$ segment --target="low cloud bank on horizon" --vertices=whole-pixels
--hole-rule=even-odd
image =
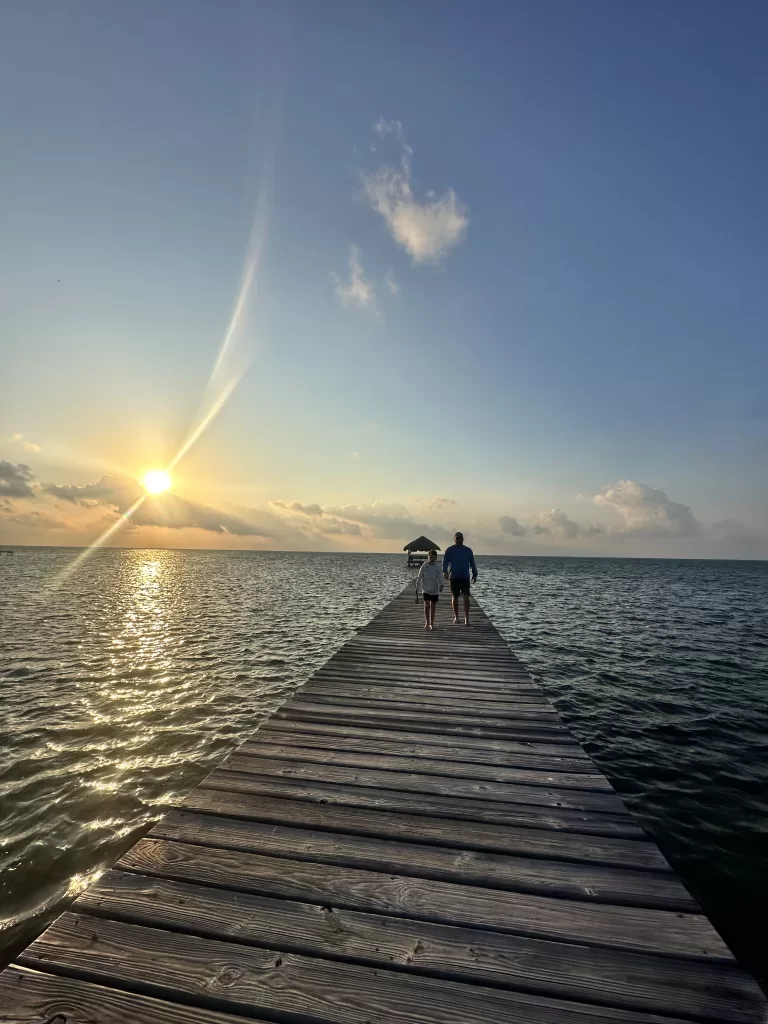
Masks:
[[[578,497],[601,517],[598,521],[578,521],[559,508],[542,510],[536,516],[467,514],[455,500],[446,496],[414,497],[409,505],[381,500],[368,504],[325,505],[277,499],[256,507],[238,505],[220,508],[196,502],[171,492],[147,498],[111,542],[117,545],[228,546],[270,549],[287,549],[396,550],[413,537],[425,534],[443,547],[460,527],[476,550],[498,553],[642,554],[652,540],[663,544],[652,549],[672,554],[695,543],[700,558],[726,551],[729,557],[765,557],[768,553],[768,534],[757,534],[734,518],[706,524],[697,519],[689,506],[671,499],[664,491],[636,481],[622,480],[603,487],[592,498]],[[87,544],[134,505],[144,491],[136,480],[110,474],[83,485],[40,481],[27,464],[0,461],[0,527],[4,543],[36,543]]]

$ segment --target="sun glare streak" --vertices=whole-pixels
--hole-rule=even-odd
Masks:
[[[238,292],[231,317],[210,376],[201,410],[196,423],[190,430],[168,468],[173,469],[200,438],[217,416],[236,389],[254,359],[253,345],[245,331],[248,311],[255,295],[259,269],[267,237],[273,172],[276,148],[273,142],[267,148],[262,179],[257,198],[254,217]]]
[[[143,494],[123,513],[88,547],[83,549],[54,579],[51,583],[51,589],[57,590],[61,585],[82,562],[88,558],[94,551],[102,546],[125,524],[147,499],[148,494]]]
[[[239,287],[232,313],[207,385],[199,415],[165,470],[146,474],[142,480],[146,492],[88,547],[84,549],[52,582],[51,587],[56,590],[65,579],[97,549],[104,545],[134,514],[150,495],[162,493],[171,485],[169,472],[175,468],[210,426],[234,392],[250,366],[255,355],[250,338],[245,332],[248,311],[255,293],[259,269],[268,231],[273,172],[276,149],[273,124],[273,140],[267,144],[261,182],[257,196],[252,227],[247,248]]]

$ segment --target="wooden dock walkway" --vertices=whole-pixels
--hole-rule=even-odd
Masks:
[[[753,979],[741,969],[702,912],[480,609],[470,630],[450,625],[449,601],[440,600],[437,631],[426,634],[409,588],[333,656],[265,725],[132,849],[0,975],[0,1020],[20,1024],[266,1024],[672,1024],[684,1022],[768,1022],[768,1005]]]

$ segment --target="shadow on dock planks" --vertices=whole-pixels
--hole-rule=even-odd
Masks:
[[[448,601],[440,601],[436,632],[425,634],[410,586],[343,647],[248,741],[163,819],[0,976],[0,1021],[58,1024],[235,1024],[246,1021],[285,1024],[599,1024],[768,1021],[768,1005],[753,979],[741,969],[702,912],[479,607],[471,629],[451,626]]]

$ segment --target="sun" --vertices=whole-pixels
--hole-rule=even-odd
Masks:
[[[147,492],[154,495],[167,491],[171,486],[172,482],[168,473],[163,470],[153,470],[146,473],[143,477],[141,481]]]

